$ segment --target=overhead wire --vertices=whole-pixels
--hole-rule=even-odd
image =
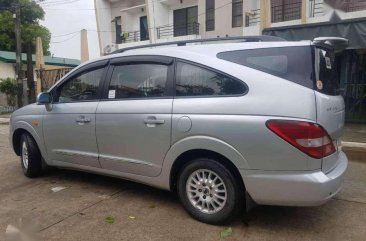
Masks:
[[[95,30],[87,29],[87,31],[91,31],[101,33],[112,33],[116,31],[108,30]],[[228,5],[234,3],[231,1],[227,3],[218,7],[214,8],[214,12],[215,11]],[[207,13],[205,12],[207,11],[203,12],[197,15],[197,17],[201,16]],[[92,9],[74,9],[77,10],[95,10],[94,8]],[[157,29],[157,27],[153,28],[151,27],[147,29],[152,30]],[[75,32],[76,31],[69,33],[68,33],[64,35],[69,35]],[[103,8],[106,9],[114,9],[112,8]],[[57,9],[53,9],[51,10],[55,10]],[[156,1],[158,0],[153,0]],[[53,36],[56,37],[58,36]],[[50,10],[49,8],[48,10]]]
[[[72,36],[64,40],[53,42],[49,42],[52,44],[57,44],[66,42],[70,40],[79,35],[79,33],[77,33]]]

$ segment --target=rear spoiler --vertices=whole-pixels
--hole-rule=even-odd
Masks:
[[[336,53],[337,52],[340,52],[347,48],[349,44],[349,40],[344,38],[336,37],[321,37],[313,39],[313,43],[314,45],[322,47],[330,47],[334,49]]]

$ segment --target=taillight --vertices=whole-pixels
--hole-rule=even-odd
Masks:
[[[319,159],[329,155],[336,151],[332,141],[330,137],[324,128],[316,124],[308,122],[301,121],[281,120],[270,120],[266,122],[266,126],[272,131],[280,137],[298,149],[310,156]]]

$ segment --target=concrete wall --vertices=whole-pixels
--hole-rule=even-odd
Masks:
[[[111,5],[109,1],[110,0],[95,0],[95,10],[97,26],[99,40],[99,44],[100,50],[102,55],[104,51],[102,50],[104,49],[106,45],[113,43],[112,38],[112,31],[114,31],[112,28],[111,19],[112,21],[111,12]]]
[[[181,36],[179,37],[167,36],[161,39],[157,39],[157,28],[168,25],[174,25],[174,10],[191,7],[198,6],[198,0],[187,0],[182,2],[182,3],[178,0],[170,0],[159,2],[155,0],[147,0],[150,7],[149,18],[150,16],[150,26],[152,31],[151,36],[153,36],[152,42],[158,42],[175,41],[180,40],[193,39],[197,37],[195,34],[185,38]],[[173,29],[172,34],[173,36]],[[198,12],[199,15],[199,9]]]
[[[165,37],[165,39],[157,39],[157,28],[166,25],[173,25],[173,10],[194,6],[198,6],[198,21],[200,25],[199,36],[194,35],[182,37],[178,37],[179,40],[198,38],[210,38],[232,36],[239,36],[260,35],[263,28],[287,26],[297,25],[305,23],[325,22],[329,21],[334,11],[324,4],[324,14],[316,17],[311,17],[309,0],[303,0],[302,7],[302,15],[301,19],[275,23],[271,23],[271,9],[270,0],[243,0],[243,27],[232,28],[232,0],[215,0],[215,29],[212,31],[206,31],[205,25],[206,19],[206,0],[103,0],[95,0],[97,18],[101,51],[103,52],[104,46],[115,43],[115,33],[114,24],[110,21],[117,16],[121,16],[122,22],[122,31],[138,31],[140,27],[140,16],[147,16],[150,32],[150,43],[162,42],[176,40],[173,36]],[[249,27],[245,27],[245,15],[256,9],[261,9],[260,19],[260,23]],[[341,19],[348,19],[366,16],[366,11],[361,11],[349,13],[336,12]],[[145,44],[146,40],[142,42],[119,44],[119,48],[129,45],[136,45]]]
[[[230,36],[228,37],[235,36],[243,36],[243,27],[239,27],[233,28],[232,25],[232,7],[231,0],[215,0],[215,30],[207,32],[205,28],[205,22],[206,18],[205,14],[201,14],[206,12],[206,0],[199,0],[199,7],[200,5],[199,14],[200,14],[199,19],[200,27],[200,31],[202,38],[223,37]],[[243,16],[244,14],[244,7],[243,9]]]
[[[124,0],[126,1],[119,1],[111,4],[112,9],[111,14],[112,19],[113,19],[118,16],[121,16],[121,20],[122,30],[124,32],[138,31],[140,28],[140,17],[145,16],[147,16],[146,9],[146,7],[135,7],[138,6],[143,5],[145,4],[145,0],[138,0],[130,1]],[[113,32],[114,36],[113,40],[115,40],[115,32],[114,34]]]
[[[15,78],[16,76],[14,64],[10,63],[8,63],[0,62],[0,79],[3,78],[12,77],[10,78]]]

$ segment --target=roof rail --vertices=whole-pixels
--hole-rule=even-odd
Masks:
[[[286,40],[279,37],[266,35],[261,35],[259,36],[243,36],[233,37],[215,38],[197,39],[191,40],[173,41],[169,42],[159,43],[144,45],[129,47],[120,49],[113,52],[110,54],[122,53],[131,50],[146,48],[164,46],[173,45],[182,46],[186,46],[186,44],[195,43],[211,42],[224,41],[230,41],[251,42],[267,42],[282,41],[286,41]]]

